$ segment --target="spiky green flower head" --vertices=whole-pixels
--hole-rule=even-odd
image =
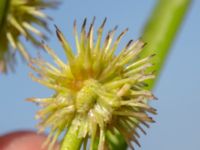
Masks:
[[[40,29],[46,30],[49,31],[47,24],[47,20],[50,19],[46,14],[42,12],[42,9],[49,8],[51,8],[57,6],[57,2],[54,0],[4,0],[5,5],[2,18],[0,26],[0,35],[1,33],[0,40],[0,72],[6,72],[8,68],[11,69],[14,67],[15,61],[15,57],[16,49],[22,55],[25,60],[29,60],[30,58],[28,53],[23,43],[22,44],[21,36],[30,41],[33,45],[37,46],[41,45],[40,44],[41,39],[47,39],[46,35],[41,32]]]
[[[80,36],[79,37],[76,28],[76,20],[74,24],[74,31],[77,50],[77,54],[74,54],[72,49],[64,36],[56,26],[56,32],[59,40],[65,52],[68,62],[66,63],[59,59],[52,49],[43,43],[43,47],[51,56],[56,64],[55,66],[39,58],[33,59],[31,66],[34,71],[36,71],[38,76],[31,74],[33,80],[55,91],[54,95],[52,97],[44,98],[31,98],[28,100],[38,104],[43,108],[37,112],[36,116],[41,121],[38,126],[40,131],[44,131],[45,128],[50,127],[51,131],[49,138],[53,137],[50,146],[51,147],[62,132],[68,132],[69,127],[73,127],[74,133],[77,133],[79,138],[86,140],[91,139],[90,150],[93,150],[94,143],[98,140],[98,150],[103,150],[107,147],[105,135],[108,131],[111,134],[121,133],[128,144],[133,148],[131,143],[134,142],[139,145],[137,138],[139,136],[136,130],[138,128],[145,133],[141,125],[148,126],[148,122],[154,122],[149,113],[155,114],[156,110],[147,104],[145,100],[156,99],[151,92],[144,89],[146,85],[144,81],[154,78],[154,73],[146,73],[146,68],[153,66],[150,62],[153,55],[142,59],[138,59],[138,55],[142,50],[145,44],[139,40],[135,41],[131,40],[116,56],[115,50],[116,52],[118,45],[128,29],[125,29],[114,42],[113,38],[116,28],[108,32],[104,42],[102,43],[103,28],[106,22],[106,18],[98,29],[96,42],[94,42],[93,34],[94,30],[94,18],[87,33],[86,30],[86,19],[83,24]]]

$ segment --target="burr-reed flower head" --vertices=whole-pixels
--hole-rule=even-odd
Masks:
[[[102,38],[103,30],[106,20],[103,21],[97,32],[97,38],[95,43],[93,36],[94,28],[94,19],[90,25],[88,33],[86,30],[86,19],[85,19],[82,26],[81,32],[79,37],[76,28],[76,20],[74,24],[74,31],[77,50],[76,55],[73,51],[69,44],[60,30],[56,27],[56,33],[66,55],[68,62],[66,63],[59,59],[52,49],[45,44],[42,44],[44,48],[53,59],[57,66],[55,66],[41,59],[33,59],[30,65],[33,70],[37,72],[38,77],[31,74],[32,79],[55,91],[54,95],[52,97],[44,98],[31,98],[28,100],[35,102],[43,108],[37,113],[36,117],[40,119],[39,128],[41,132],[47,127],[51,128],[50,138],[53,137],[50,146],[51,147],[62,132],[67,132],[68,127],[73,126],[74,132],[78,132],[78,138],[91,139],[90,149],[92,150],[95,142],[99,140],[98,145],[98,150],[104,150],[107,146],[105,136],[108,132],[111,134],[121,133],[130,147],[134,148],[131,143],[132,141],[139,145],[137,138],[139,136],[136,130],[137,128],[146,133],[141,126],[141,124],[147,127],[149,122],[154,122],[149,113],[155,114],[156,110],[149,106],[145,100],[156,99],[151,92],[144,89],[146,80],[154,78],[154,73],[145,73],[146,69],[152,66],[150,61],[153,55],[145,58],[139,59],[138,56],[145,44],[141,40],[133,41],[132,40],[116,55],[116,50],[121,39],[127,31],[127,28],[119,35],[114,42],[113,37],[117,28],[112,29],[107,35],[104,42],[102,44]]]
[[[58,4],[54,1],[52,0],[46,1],[48,0],[7,0],[6,3],[7,3],[2,21],[0,25],[0,32],[1,36],[0,37],[0,72],[6,72],[8,68],[13,69],[15,62],[15,56],[16,49],[27,61],[30,58],[28,53],[21,39],[21,36],[30,41],[33,45],[37,46],[41,45],[40,44],[41,39],[47,39],[46,35],[41,31],[38,28],[49,31],[47,24],[47,19],[50,19],[46,14],[42,12],[42,9],[55,7]]]

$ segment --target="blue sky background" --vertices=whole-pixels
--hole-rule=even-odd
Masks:
[[[200,66],[200,37],[200,1],[194,0],[190,10],[173,45],[166,64],[158,83],[154,91],[155,95],[159,98],[159,101],[155,101],[151,104],[158,109],[158,115],[155,116],[156,124],[152,124],[150,129],[147,129],[147,136],[142,135],[140,141],[143,147],[136,149],[147,150],[200,150]],[[96,28],[105,17],[108,17],[108,21],[105,29],[108,30],[116,25],[119,25],[119,32],[128,26],[130,30],[123,41],[122,45],[130,39],[136,39],[140,37],[143,27],[156,2],[155,0],[84,0],[65,0],[57,11],[48,11],[48,14],[54,18],[54,21],[49,23],[50,27],[54,30],[53,25],[54,24],[58,25],[67,37],[70,43],[74,46],[74,42],[73,38],[72,29],[74,19],[77,19],[79,27],[85,17],[91,20],[93,16],[96,16]],[[34,115],[38,107],[31,103],[26,102],[25,99],[29,97],[49,97],[54,92],[32,81],[27,74],[31,71],[22,61],[18,61],[16,73],[11,73],[6,76],[0,74],[0,134],[17,130],[26,129],[35,130],[35,125],[38,121],[34,120]],[[61,58],[65,59],[62,49],[57,40],[54,31],[48,45],[55,49]],[[27,48],[31,51],[36,50],[32,46],[28,45]]]

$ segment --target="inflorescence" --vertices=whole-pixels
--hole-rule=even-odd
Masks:
[[[36,72],[38,76],[31,74],[33,80],[55,91],[53,96],[46,98],[31,98],[27,100],[38,103],[41,107],[36,116],[41,121],[38,125],[39,131],[43,132],[45,128],[50,127],[51,131],[47,143],[50,143],[50,150],[61,133],[66,132],[69,127],[73,126],[74,132],[78,132],[78,137],[86,140],[90,139],[90,150],[92,150],[97,140],[98,142],[98,150],[103,150],[109,147],[106,138],[106,133],[108,132],[114,135],[119,132],[124,138],[129,146],[133,149],[132,141],[139,145],[137,129],[139,129],[146,134],[142,126],[149,127],[148,123],[155,122],[148,113],[156,114],[156,110],[148,105],[148,100],[156,99],[152,92],[145,89],[146,85],[145,81],[155,77],[153,73],[147,73],[146,69],[152,66],[151,59],[154,55],[139,59],[139,55],[145,44],[139,40],[135,41],[131,40],[117,55],[116,51],[122,38],[129,29],[125,29],[114,42],[113,38],[117,28],[115,28],[109,32],[102,43],[103,29],[107,19],[105,19],[97,32],[97,39],[94,43],[94,18],[87,33],[86,30],[86,19],[84,20],[81,31],[80,36],[78,35],[76,27],[76,20],[74,23],[74,32],[77,50],[76,55],[60,30],[56,27],[57,36],[65,52],[68,62],[66,63],[59,59],[52,49],[42,42],[43,47],[53,59],[57,66],[51,64],[40,58],[32,59],[30,66]]]
[[[16,51],[17,50],[25,60],[29,61],[30,57],[22,41],[21,36],[30,41],[33,45],[38,46],[40,46],[40,43],[41,39],[47,40],[47,36],[41,31],[38,28],[45,30],[50,31],[48,28],[47,20],[51,18],[43,12],[42,11],[43,9],[56,7],[58,3],[54,0],[48,0],[50,1],[42,0],[8,0],[8,6],[6,10],[3,23],[1,23],[0,30],[1,35],[0,40],[0,73],[3,72],[7,72],[8,69],[14,70],[15,59],[15,55]]]

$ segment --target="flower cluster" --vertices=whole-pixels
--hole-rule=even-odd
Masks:
[[[92,150],[97,140],[98,142],[98,150],[103,150],[109,148],[105,138],[107,133],[112,134],[121,133],[129,146],[133,148],[132,141],[140,146],[137,139],[139,136],[136,129],[140,129],[144,134],[145,132],[142,126],[150,126],[147,124],[155,121],[148,115],[151,113],[156,114],[156,110],[148,105],[147,100],[155,99],[154,95],[143,87],[147,86],[144,81],[154,78],[154,73],[146,73],[146,69],[152,66],[150,60],[154,55],[139,59],[138,56],[145,44],[139,40],[135,41],[131,40],[117,55],[116,51],[122,38],[129,29],[125,29],[117,38],[114,42],[113,38],[117,28],[115,28],[109,32],[102,43],[103,30],[106,20],[103,21],[102,25],[98,28],[96,41],[94,42],[94,18],[87,33],[86,28],[86,19],[84,20],[81,31],[80,36],[78,35],[76,27],[76,20],[74,23],[74,32],[77,50],[76,55],[60,30],[56,27],[57,36],[65,52],[68,62],[66,63],[59,59],[52,49],[43,43],[43,47],[53,59],[57,66],[55,66],[40,58],[32,59],[31,66],[38,76],[31,74],[33,80],[55,91],[53,97],[43,98],[31,98],[27,100],[37,103],[43,108],[37,112],[36,117],[40,119],[38,126],[40,131],[44,131],[45,128],[50,127],[51,131],[47,143],[50,143],[50,150],[57,139],[62,132],[67,132],[70,126],[73,126],[74,132],[78,132],[78,137],[86,140],[90,138],[90,150]]]
[[[1,33],[0,40],[0,72],[7,72],[8,66],[11,70],[12,69],[15,62],[15,51],[18,50],[23,57],[27,60],[31,59],[30,58],[28,53],[24,45],[21,40],[20,36],[24,37],[32,43],[33,45],[38,46],[40,45],[40,40],[36,37],[39,37],[43,39],[47,39],[47,37],[37,28],[39,27],[45,29],[49,32],[47,21],[50,17],[49,17],[44,13],[41,10],[45,8],[51,8],[56,6],[58,4],[54,1],[36,0],[8,0],[8,5],[4,18],[5,18],[2,25],[1,23],[1,27],[0,32]],[[34,33],[35,35],[31,34]]]

